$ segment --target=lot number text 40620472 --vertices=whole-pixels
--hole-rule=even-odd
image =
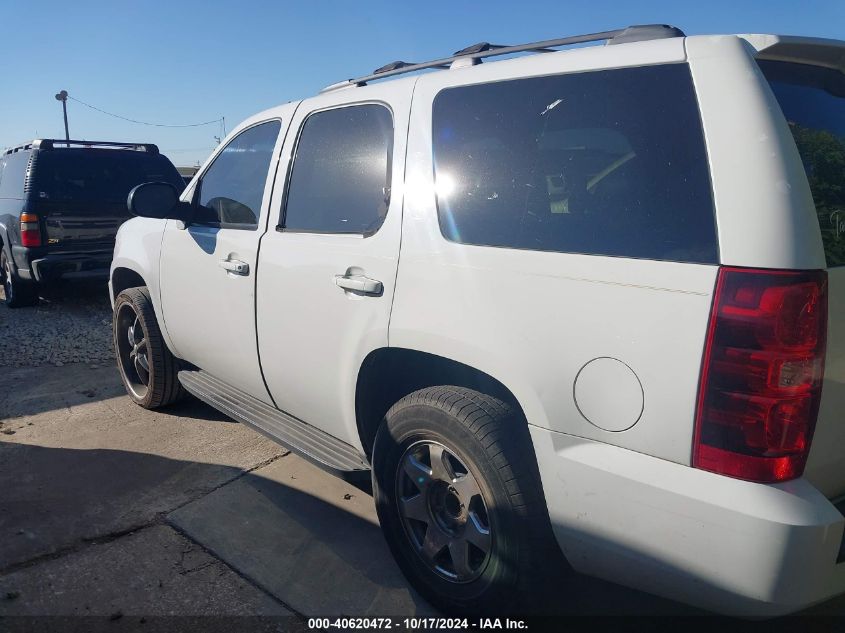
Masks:
[[[308,618],[308,629],[325,630],[339,629],[344,630],[359,629],[438,630],[526,630],[528,626],[525,620],[505,618],[480,618],[476,620],[465,618],[441,618],[433,617],[415,618],[367,617],[346,617],[342,618]]]

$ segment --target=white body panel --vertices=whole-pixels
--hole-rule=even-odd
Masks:
[[[833,596],[845,590],[845,565],[835,563],[842,538],[845,519],[807,480],[800,479],[777,485],[765,485],[738,480],[679,465],[614,446],[530,427],[554,530],[568,561],[576,570],[723,613],[745,616],[773,616],[791,612]]]
[[[248,230],[191,225],[186,229],[180,221],[168,221],[162,244],[161,274],[162,308],[165,324],[173,342],[173,353],[269,404],[270,401],[260,370],[255,332],[255,289],[259,239],[267,224],[274,169],[270,169],[266,181],[257,230]],[[247,121],[234,130],[227,141],[245,129],[263,121],[280,120],[282,124],[271,164],[275,168],[288,125],[296,107],[293,103]],[[250,269],[248,275],[236,275],[219,266],[225,259],[246,262]],[[194,179],[198,183],[213,160],[213,156]]]
[[[482,370],[509,387],[518,400],[531,424],[632,449],[684,464],[689,464],[701,358],[717,268],[713,266],[463,245],[444,239],[438,221],[433,180],[431,102],[444,87],[511,78],[588,70],[600,67],[670,62],[683,59],[683,44],[679,39],[625,45],[626,54],[620,57],[617,47],[554,53],[420,77],[415,90],[408,155],[403,241],[391,327],[391,346],[420,350],[444,356]],[[576,376],[587,363],[599,357],[612,357],[632,368],[642,386],[644,403],[639,421],[624,432],[607,431],[586,420],[572,399]],[[613,398],[613,387],[609,385],[604,397]]]
[[[294,119],[284,148],[271,207],[273,211],[268,232],[262,239],[258,275],[257,326],[262,368],[275,404],[284,411],[320,428],[360,449],[355,413],[355,393],[358,371],[364,359],[371,351],[388,345],[388,328],[394,291],[402,224],[402,196],[393,194],[383,225],[371,236],[276,231],[283,198],[287,164],[293,154],[299,130],[307,116],[315,111],[347,103],[379,103],[389,106],[393,114],[394,128],[392,183],[402,183],[412,82],[403,81],[359,89],[353,93],[329,93],[302,103]],[[355,273],[383,283],[381,296],[357,295],[336,286],[335,277],[346,273],[350,268],[358,269]]]
[[[698,98],[707,145],[716,211],[721,264],[762,268],[825,269],[824,252],[812,197],[804,170],[789,128],[773,95],[752,56],[753,50],[745,41],[735,36],[700,37],[686,38],[689,63]]]
[[[136,217],[127,221],[119,228],[116,237],[115,249],[109,276],[109,288],[112,307],[116,298],[113,291],[111,280],[116,269],[125,268],[138,274],[147,283],[154,309],[165,343],[171,351],[175,348],[165,326],[161,306],[159,266],[162,240],[166,220],[162,220]]]

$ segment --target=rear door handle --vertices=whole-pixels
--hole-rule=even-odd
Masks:
[[[227,259],[218,261],[219,266],[228,272],[238,275],[245,276],[249,275],[250,268],[248,263],[238,260],[233,260]]]
[[[380,295],[383,290],[383,285],[380,281],[371,279],[361,275],[335,275],[335,284],[344,289],[368,295]]]

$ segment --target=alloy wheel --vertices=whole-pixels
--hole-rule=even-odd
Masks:
[[[149,350],[143,327],[136,312],[131,304],[122,304],[117,315],[115,335],[117,346],[117,352],[128,387],[138,399],[144,399],[149,388],[150,376]]]
[[[413,548],[429,568],[447,581],[465,583],[476,579],[483,573],[489,561],[493,543],[493,535],[486,504],[476,477],[454,451],[435,441],[418,441],[407,448],[399,461],[396,476],[396,492],[399,514],[407,537]]]
[[[4,291],[7,302],[11,302],[13,299],[13,290],[11,266],[8,259],[3,258],[3,283]]]

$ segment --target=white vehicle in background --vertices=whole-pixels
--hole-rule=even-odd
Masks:
[[[317,96],[262,112],[239,125],[197,174],[179,200],[171,185],[150,182],[130,194],[130,208],[139,216],[120,227],[111,273],[115,343],[121,374],[131,397],[144,408],[165,406],[187,391],[342,477],[371,477],[381,525],[396,560],[414,587],[438,607],[455,613],[527,610],[558,545],[572,569],[723,613],[768,616],[792,612],[845,591],[842,502],[845,486],[845,42],[763,35],[687,36],[673,27],[655,25],[509,47],[480,44],[431,63],[391,63],[370,75],[331,86]],[[514,53],[534,53],[491,64],[482,59]],[[593,41],[610,45],[551,50]]]

